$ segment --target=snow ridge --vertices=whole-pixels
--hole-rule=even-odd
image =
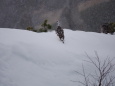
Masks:
[[[88,63],[84,62],[83,60],[87,59],[86,56],[85,52],[92,57],[96,56],[95,55],[94,51],[97,51],[102,60],[108,56],[112,58],[115,57],[115,52],[114,54],[115,48],[115,35],[105,34],[95,33],[93,32],[75,31],[64,29],[65,35],[65,44],[62,43],[57,36],[55,32],[55,31],[44,33],[37,33],[29,31],[23,30],[3,28],[0,28],[0,86],[75,86],[79,84],[75,82],[72,82],[78,80],[76,79],[81,79],[82,81],[82,78],[77,76],[78,75],[74,72],[77,70],[81,70],[81,67],[82,63],[85,64],[87,70],[93,71],[93,68],[90,68]]]

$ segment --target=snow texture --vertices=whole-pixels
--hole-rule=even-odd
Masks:
[[[82,64],[86,65],[85,66],[85,71],[90,72],[94,70],[94,67],[90,66],[91,65],[86,62],[83,61],[87,59],[86,53],[93,58],[94,56],[95,58],[95,51],[97,52],[101,60],[106,59],[104,58],[108,57],[112,58],[115,57],[115,35],[106,34],[90,32],[77,31],[67,30],[69,29],[64,29],[65,37],[65,42],[64,44],[60,41],[55,32],[55,31],[44,33],[37,33],[29,31],[23,30],[11,29],[5,28],[7,29],[0,28],[0,86],[79,86],[77,82],[73,82],[77,80],[82,80],[82,78],[78,75],[77,75],[75,71],[82,71]]]

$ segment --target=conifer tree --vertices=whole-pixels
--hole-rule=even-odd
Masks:
[[[38,31],[43,32],[47,32],[47,30],[52,28],[53,27],[49,24],[47,24],[48,20],[46,20],[48,19],[44,20],[43,24],[41,26],[43,27]]]

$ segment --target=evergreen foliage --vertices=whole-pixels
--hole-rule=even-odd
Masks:
[[[52,27],[52,25],[46,23],[49,21],[47,20],[48,19],[44,20],[43,24],[41,26],[43,27],[39,29],[39,32],[47,32],[49,28],[50,30]]]
[[[27,27],[27,30],[32,31],[33,31],[33,27]]]
[[[47,32],[47,29],[40,28],[39,31],[40,32]]]
[[[113,34],[115,31],[115,23],[104,23],[101,27],[102,32],[106,34],[109,33]]]
[[[50,29],[53,27],[49,24],[47,24],[47,28]]]
[[[32,27],[27,27],[26,29],[30,31],[37,32],[39,31],[36,30]]]

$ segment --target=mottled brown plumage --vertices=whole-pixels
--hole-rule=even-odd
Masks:
[[[56,28],[56,33],[58,37],[59,37],[61,41],[63,41],[64,44],[64,31],[63,30],[59,25],[57,29]]]

